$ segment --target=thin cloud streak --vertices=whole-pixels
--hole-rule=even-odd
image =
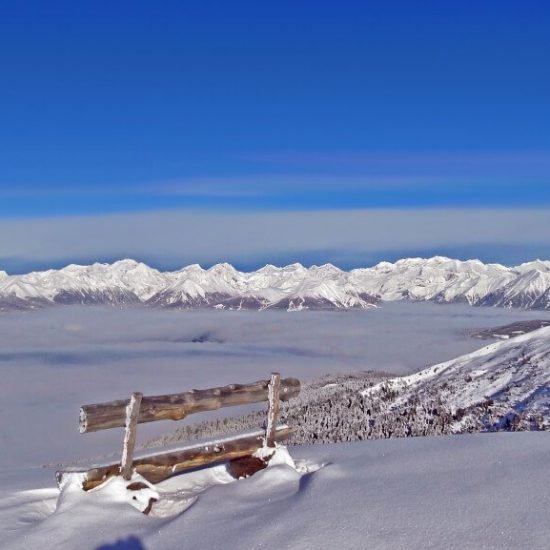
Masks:
[[[151,181],[126,181],[98,182],[83,186],[76,182],[70,185],[42,184],[30,181],[23,185],[13,185],[8,181],[0,181],[0,199],[26,199],[54,197],[66,197],[126,196],[137,194],[152,196],[195,197],[253,197],[278,195],[283,192],[298,193],[319,189],[336,192],[340,190],[359,191],[379,190],[393,187],[411,190],[424,190],[470,186],[505,188],[521,184],[523,190],[547,184],[550,176],[550,150],[525,151],[376,151],[258,151],[237,155],[237,160],[246,162],[246,171],[237,174],[225,171],[224,175],[206,174]]]
[[[328,211],[367,209],[396,209],[489,208],[493,209],[550,207],[550,189],[544,179],[511,177],[474,179],[469,177],[424,175],[394,176],[387,174],[366,176],[362,175],[292,174],[277,174],[249,175],[241,177],[216,177],[120,185],[94,185],[86,187],[56,186],[0,187],[0,217],[11,220],[49,216],[95,216],[182,209],[200,212],[207,209],[224,211],[273,212]]]
[[[458,176],[483,177],[508,177],[512,175],[522,177],[548,177],[550,173],[550,151],[510,151],[476,152],[463,151],[447,152],[342,152],[335,151],[313,152],[294,151],[286,152],[282,151],[251,153],[244,158],[260,166],[285,166],[288,171],[299,168],[338,169],[342,174],[347,170],[361,170],[363,175],[386,174],[406,176],[435,176],[449,178]]]
[[[115,258],[128,257],[158,259],[162,261],[211,264],[221,261],[249,263],[256,258],[316,254],[335,249],[346,257],[366,255],[383,250],[404,252],[408,250],[454,248],[478,248],[485,243],[515,248],[522,245],[537,246],[550,250],[550,209],[436,209],[414,210],[385,209],[357,210],[282,212],[243,212],[180,210],[145,213],[0,221],[0,258],[10,258],[13,266],[16,259],[23,263],[72,261],[79,258]]]
[[[382,176],[303,174],[281,173],[283,174],[263,174],[229,177],[202,177],[143,183],[108,185],[102,184],[79,187],[67,185],[63,186],[47,186],[29,185],[22,187],[0,187],[0,199],[22,199],[68,197],[81,198],[98,197],[129,196],[137,194],[150,196],[197,197],[248,197],[275,196],[285,192],[293,192],[321,190],[338,192],[343,189],[354,191],[384,190],[388,188],[419,190],[440,187],[444,185],[458,185],[466,183],[455,177],[415,176]],[[503,187],[510,184],[507,182],[500,182]]]

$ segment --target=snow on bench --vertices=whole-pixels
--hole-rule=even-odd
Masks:
[[[80,432],[85,433],[118,427],[125,427],[125,431],[121,461],[93,465],[87,468],[77,467],[63,469],[56,474],[60,487],[68,475],[81,474],[82,488],[86,491],[95,488],[114,476],[120,475],[125,480],[130,480],[135,472],[151,483],[157,483],[180,472],[203,466],[230,461],[229,471],[237,477],[249,475],[265,467],[271,456],[269,452],[262,454],[262,460],[252,456],[263,447],[274,450],[276,443],[288,439],[293,430],[285,425],[277,426],[280,400],[286,401],[300,393],[300,381],[293,378],[280,379],[280,373],[273,373],[270,379],[247,384],[232,384],[227,386],[159,396],[143,396],[140,392],[133,393],[129,399],[82,406],[80,412]],[[180,420],[194,413],[215,410],[223,407],[256,403],[269,401],[267,428],[212,441],[142,453],[134,458],[137,424],[167,419]]]

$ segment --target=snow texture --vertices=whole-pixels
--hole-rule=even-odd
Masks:
[[[550,494],[545,485],[550,447],[549,435],[540,433],[508,433],[386,440],[294,448],[290,461],[283,449],[271,466],[247,479],[232,482],[222,465],[178,476],[154,488],[159,497],[157,511],[146,517],[128,503],[128,492],[119,479],[89,493],[81,492],[76,483],[66,485],[61,492],[51,487],[46,478],[33,481],[34,487],[29,489],[30,471],[22,472],[3,483],[0,495],[0,546],[3,550],[82,549],[167,550],[217,548],[264,550],[329,548],[364,549],[416,549],[507,550],[548,548]]]
[[[548,430],[550,426],[550,326],[507,340],[503,340],[461,357],[405,377],[389,378],[375,372],[328,377],[304,384],[298,397],[282,404],[281,418],[296,429],[289,442],[294,444],[342,442],[370,439],[420,436],[485,431],[499,431]],[[172,433],[152,441],[151,444],[164,444],[204,437],[218,436],[228,431],[250,429],[262,422],[266,413],[252,412],[238,417],[218,419],[182,426]]]
[[[381,383],[364,391],[363,395],[371,398],[382,393],[390,403],[388,409],[403,415],[419,407],[437,412],[432,416],[439,416],[438,423],[445,422],[447,431],[458,432],[479,430],[518,429],[547,430],[550,425],[550,327],[544,327],[529,333],[496,342],[477,351],[408,376]],[[443,414],[451,417],[441,418]]]
[[[487,549],[548,548],[550,493],[545,488],[550,442],[547,432],[508,433],[393,439],[290,448],[291,458],[281,446],[270,467],[245,480],[234,482],[222,465],[182,475],[135,494],[118,478],[87,494],[80,490],[78,476],[69,479],[60,490],[54,487],[54,466],[40,467],[45,457],[68,459],[103,452],[110,441],[120,457],[121,430],[82,436],[77,433],[77,407],[97,391],[97,401],[122,397],[122,390],[149,389],[153,394],[188,388],[191,380],[202,387],[262,377],[270,365],[295,356],[302,363],[325,369],[324,356],[336,344],[329,335],[337,329],[339,339],[351,331],[354,341],[381,310],[335,315],[317,313],[311,316],[317,327],[313,340],[322,352],[301,341],[313,325],[305,320],[279,322],[287,314],[234,313],[231,330],[206,331],[208,338],[190,338],[190,327],[173,327],[185,316],[149,311],[137,322],[128,311],[106,313],[72,308],[59,315],[51,310],[30,314],[24,312],[1,319],[3,384],[0,388],[2,413],[0,459],[0,549],[45,549],[137,550],[194,548],[279,549],[341,548],[352,549]],[[446,409],[446,426],[452,431],[488,430],[500,418],[510,418],[509,430],[524,423],[528,429],[545,428],[548,406],[550,326],[502,340],[399,380],[374,385],[366,392],[353,388],[358,403],[371,399],[383,404],[375,417],[389,429],[401,429],[387,419],[403,418],[403,410],[421,409],[417,421],[443,417],[430,403]],[[425,321],[415,323],[424,329],[404,335],[403,327],[419,319],[409,311],[419,307],[431,316],[437,308],[449,318],[444,322],[434,315],[439,331],[456,322],[461,306],[438,308],[429,304],[400,305],[395,314],[406,319],[385,324],[376,339],[389,330],[388,343],[397,349],[426,332]],[[156,359],[158,349],[180,344],[207,348],[204,356],[193,350],[186,365]],[[525,319],[529,312],[488,310],[468,314],[469,329],[498,319]],[[416,368],[427,359],[426,340],[414,341]],[[184,320],[204,334],[199,324],[213,321],[194,313]],[[319,390],[338,393],[339,383],[333,379],[320,381]],[[341,363],[351,339],[346,340],[333,359]],[[119,355],[125,346],[135,350],[125,365]],[[152,498],[158,498],[149,517],[140,513]],[[277,356],[282,341],[294,350]],[[230,336],[238,343],[228,349],[222,341]],[[457,327],[466,328],[463,319],[448,333],[455,338]],[[212,366],[212,357],[224,358],[223,366]],[[76,348],[87,360],[74,360]],[[479,346],[480,340],[471,339],[470,346]]]

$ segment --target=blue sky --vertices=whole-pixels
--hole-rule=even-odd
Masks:
[[[4,223],[63,218],[69,225],[77,218],[123,217],[126,228],[130,216],[174,211],[182,217],[203,212],[244,213],[334,212],[381,209],[550,209],[550,5],[543,1],[487,1],[237,2],[32,2],[4,4],[0,17],[0,217]],[[2,244],[0,236],[0,258],[15,268],[38,261],[22,240],[16,251]],[[82,237],[82,257],[110,258],[126,255],[132,247],[89,251]],[[462,242],[462,255],[483,255],[484,234],[476,242]],[[541,237],[541,243],[525,242],[526,254],[549,243]],[[303,261],[323,256],[312,249],[303,251]],[[189,256],[174,248],[170,262]],[[433,250],[419,241],[410,251]],[[75,259],[55,254],[50,262]],[[241,262],[254,263],[243,249]],[[444,241],[434,249],[452,250]],[[514,261],[502,251],[500,261]],[[206,262],[226,259],[213,255]]]

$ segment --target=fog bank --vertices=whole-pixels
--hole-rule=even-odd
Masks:
[[[251,381],[267,377],[271,371],[307,379],[331,372],[351,372],[361,370],[379,370],[397,374],[408,373],[480,348],[484,342],[466,336],[466,330],[493,326],[524,319],[550,318],[550,313],[423,303],[387,303],[382,308],[364,311],[287,313],[274,311],[250,312],[175,311],[141,309],[122,310],[86,307],[69,307],[39,311],[1,314],[0,323],[0,467],[23,463],[33,456],[33,463],[65,461],[117,450],[122,438],[121,429],[84,435],[78,434],[78,408],[82,404],[122,398],[137,390],[150,394],[172,393],[188,389]],[[166,422],[140,426],[141,441],[174,427]]]

